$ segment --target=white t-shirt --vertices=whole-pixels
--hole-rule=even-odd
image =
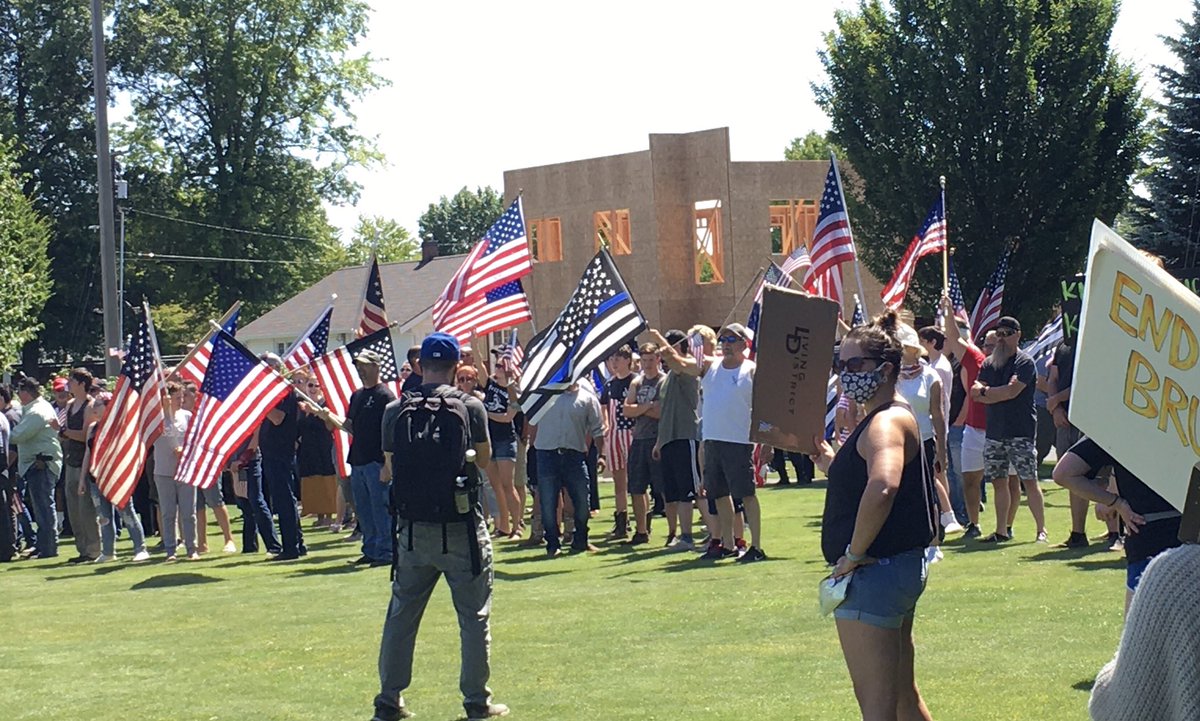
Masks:
[[[702,389],[702,439],[749,444],[753,379],[755,365],[753,361],[745,360],[735,369],[724,368],[719,358],[711,362],[701,381]]]
[[[951,400],[951,396],[953,375],[953,366],[944,354],[939,357],[937,362],[931,365],[937,373],[941,382],[941,386],[943,398],[942,411],[943,409],[943,417],[948,417]]]
[[[175,449],[182,446],[185,434],[189,424],[192,414],[185,410],[179,409],[172,418],[168,413],[165,419],[163,434],[154,442],[154,474],[158,476],[175,476],[180,456],[175,453]]]
[[[928,440],[934,437],[930,402],[933,383],[940,380],[939,374],[926,363],[921,362],[921,372],[913,378],[909,379],[899,378],[896,387],[898,392],[908,403],[911,407],[917,420],[922,441]]]

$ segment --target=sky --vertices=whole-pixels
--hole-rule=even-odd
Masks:
[[[379,60],[375,70],[391,83],[357,104],[358,127],[387,156],[385,165],[355,170],[351,176],[363,187],[357,206],[328,207],[330,219],[347,241],[359,214],[394,218],[416,235],[419,216],[441,196],[488,185],[503,191],[503,171],[646,149],[650,133],[684,132],[729,126],[732,158],[741,161],[779,160],[792,138],[828,129],[828,120],[814,101],[810,84],[824,79],[817,53],[824,34],[833,28],[835,10],[857,7],[857,2],[834,0],[806,2],[618,0],[595,3],[530,1],[512,3],[375,1],[368,38],[359,47]],[[1141,71],[1147,92],[1158,95],[1151,67],[1174,61],[1158,35],[1177,32],[1177,21],[1190,15],[1193,0],[1126,0],[1112,38],[1117,52]]]

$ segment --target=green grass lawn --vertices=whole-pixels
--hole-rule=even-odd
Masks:
[[[389,591],[386,569],[357,570],[346,563],[358,550],[329,532],[308,532],[309,557],[284,565],[269,564],[259,556],[211,556],[194,563],[67,567],[58,559],[0,566],[0,709],[5,719],[368,720],[376,687],[378,640]],[[661,520],[649,547],[604,546],[598,555],[544,560],[542,552],[502,542],[497,552],[491,687],[520,719],[853,719],[857,710],[831,621],[818,616],[816,585],[825,572],[817,544],[824,483],[808,487],[765,488],[762,492],[767,562],[746,566],[663,552]],[[932,572],[916,620],[917,678],[935,719],[1083,719],[1094,673],[1111,657],[1119,637],[1124,593],[1123,557],[1099,548],[1073,552],[1034,544],[1032,520],[1024,507],[1017,518],[1015,542],[992,550],[954,540]],[[415,676],[407,701],[422,721],[459,719],[457,624],[443,584],[433,597],[418,640]],[[1067,536],[1067,493],[1046,483],[1051,541]],[[607,508],[593,524],[593,541],[608,528]],[[129,558],[127,539],[117,549]]]

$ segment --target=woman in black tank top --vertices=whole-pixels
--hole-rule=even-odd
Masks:
[[[934,537],[936,520],[931,479],[925,471],[918,427],[911,410],[895,392],[902,351],[896,333],[898,321],[894,311],[850,331],[842,342],[838,364],[843,392],[865,407],[867,414],[835,455],[823,438],[816,438],[820,452],[812,459],[829,477],[822,527],[822,552],[835,577],[852,576],[844,601],[834,610],[839,638],[863,718],[931,718],[914,681],[912,626],[916,602],[924,589],[926,569],[924,549]]]

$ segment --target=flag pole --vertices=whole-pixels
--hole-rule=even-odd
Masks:
[[[752,289],[756,288],[759,282],[765,274],[765,269],[760,267],[757,272],[752,281],[743,292],[731,309],[718,329],[718,331],[729,323],[741,302],[742,302]]]
[[[945,224],[944,243],[942,255],[943,264],[943,294],[948,293],[949,287],[949,249],[948,216],[946,208],[945,192],[946,186],[946,177],[942,174],[939,178],[941,193],[941,201],[943,212],[943,221]]]
[[[213,332],[211,331],[202,337],[200,341],[192,347],[180,362],[167,374],[167,378],[176,373],[188,363],[203,347],[213,337]],[[220,327],[223,327],[241,307],[242,301],[238,300],[233,304],[219,320]]]
[[[285,378],[289,378],[299,371],[308,369],[320,358],[328,355],[330,351],[327,351],[326,353],[316,357],[311,361],[288,371],[285,373],[281,373]],[[400,321],[391,321],[385,328],[390,331],[391,329],[400,325]]]
[[[850,238],[851,247],[854,248],[854,265],[856,280],[859,290],[860,297],[863,301],[863,307],[864,315],[868,315],[868,311],[865,303],[865,292],[861,274],[861,270],[856,247],[854,243],[851,225],[850,225],[848,208],[845,201],[844,188],[837,162],[836,156],[831,149],[830,154],[842,207],[846,209],[847,228],[847,232]]]

